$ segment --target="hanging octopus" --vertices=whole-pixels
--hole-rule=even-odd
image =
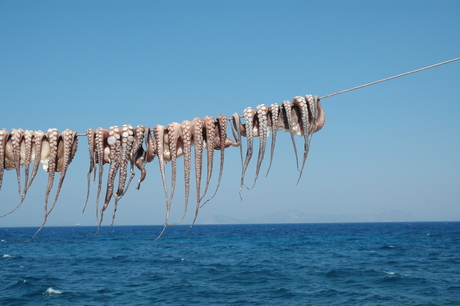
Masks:
[[[27,192],[31,185],[38,171],[39,164],[43,164],[43,170],[49,174],[47,187],[45,195],[44,213],[44,220],[41,226],[34,235],[32,239],[36,236],[46,223],[48,217],[58,200],[61,189],[69,166],[74,156],[77,149],[78,141],[76,132],[67,129],[60,134],[57,129],[49,129],[47,133],[40,131],[35,132],[28,130],[24,131],[21,129],[12,129],[10,134],[5,128],[0,131],[0,186],[2,182],[4,170],[16,169],[18,185],[18,192],[21,200],[19,204],[11,211],[2,216],[3,217],[13,212],[21,206],[25,199]],[[53,185],[56,172],[60,172],[59,182],[53,203],[50,209],[48,209],[49,196]],[[20,168],[24,165],[25,180],[24,187],[21,194],[21,173]],[[35,163],[29,180],[30,164]]]
[[[131,125],[123,125],[121,129],[117,126],[110,127],[109,130],[99,128],[95,131],[91,128],[87,130],[88,147],[90,158],[90,167],[87,175],[88,183],[88,189],[85,206],[89,199],[90,189],[91,174],[94,170],[94,180],[96,180],[96,172],[99,168],[99,173],[98,188],[96,202],[96,217],[99,221],[98,232],[102,223],[105,210],[106,210],[113,196],[115,199],[115,204],[112,219],[112,225],[114,222],[119,201],[126,192],[134,175],[134,164],[143,172],[141,179],[145,179],[145,170],[143,161],[145,160],[145,151],[142,147],[142,143],[145,136],[145,128],[142,126],[137,126],[135,130]],[[109,163],[109,171],[106,186],[106,190],[103,207],[100,211],[100,218],[98,217],[99,211],[99,200],[102,187],[103,171],[105,163]],[[130,164],[130,171],[131,175],[127,184],[128,170],[128,161]],[[116,191],[115,190],[115,180],[118,174],[119,179]]]
[[[325,122],[325,114],[318,97],[309,95],[305,97],[295,97],[292,102],[284,101],[281,106],[275,103],[270,106],[258,105],[255,109],[248,107],[243,112],[243,117],[236,113],[230,118],[220,114],[216,119],[210,116],[171,123],[166,126],[156,125],[151,129],[147,126],[137,125],[135,129],[132,125],[115,126],[105,129],[101,127],[95,130],[90,128],[86,132],[89,153],[88,188],[84,211],[90,195],[91,180],[97,181],[96,216],[99,231],[104,215],[113,197],[115,201],[111,224],[113,226],[119,201],[126,193],[135,175],[135,168],[141,172],[136,188],[139,189],[147,174],[146,165],[157,157],[165,196],[166,213],[164,226],[157,239],[159,239],[168,225],[179,224],[186,216],[190,194],[190,187],[192,162],[194,158],[196,201],[194,218],[192,224],[196,221],[200,208],[215,196],[220,184],[224,167],[225,149],[231,146],[239,146],[242,166],[240,185],[240,198],[247,169],[253,156],[254,137],[259,137],[259,148],[253,183],[248,189],[253,188],[257,181],[265,154],[269,135],[272,134],[269,165],[267,171],[267,176],[271,167],[276,143],[277,131],[289,132],[293,146],[300,180],[309,151],[312,134],[320,130]],[[69,165],[73,158],[77,148],[77,133],[68,129],[61,133],[54,129],[49,129],[47,133],[18,129],[7,130],[3,128],[0,132],[0,190],[2,184],[4,170],[15,169],[21,202],[12,212],[21,205],[36,175],[40,162],[49,176],[45,196],[45,217],[42,225],[32,238],[33,239],[44,226],[57,201]],[[185,202],[183,215],[176,223],[170,223],[169,218],[174,195],[176,190],[177,158],[184,157]],[[201,204],[208,191],[212,177],[214,158],[214,150],[220,150],[220,165],[216,189],[210,198]],[[61,173],[53,205],[48,210],[48,202],[56,171]],[[109,165],[103,206],[99,210],[99,199],[102,191],[105,163]],[[294,136],[304,137],[303,159],[300,165]],[[202,188],[203,155],[206,149],[206,170],[204,192]],[[166,165],[171,162],[171,178],[169,189],[166,173]],[[227,121],[231,121],[233,140],[227,134]],[[22,189],[20,169],[24,165],[25,183]],[[242,137],[246,137],[246,153],[243,159]],[[30,163],[35,163],[30,174]]]
[[[255,185],[260,169],[261,164],[265,154],[266,142],[268,135],[271,129],[273,135],[272,140],[270,158],[270,162],[267,173],[270,169],[272,162],[276,140],[276,131],[285,131],[290,133],[297,163],[297,167],[300,173],[299,180],[302,174],[305,162],[308,155],[309,147],[312,134],[320,130],[323,126],[325,122],[325,114],[319,101],[316,96],[307,95],[306,97],[295,97],[292,103],[284,100],[282,108],[277,104],[273,104],[269,107],[263,105],[259,105],[256,110],[249,107],[243,112],[244,124],[241,122],[241,118],[237,113],[232,116],[234,136],[240,143],[242,135],[247,138],[247,149],[246,156],[243,163],[242,150],[240,146],[240,152],[243,165],[240,186],[240,193],[244,185],[244,179],[246,171],[253,154],[253,137],[259,137],[260,141],[258,158],[256,168],[256,173],[253,184],[251,188]],[[299,169],[298,156],[294,136],[304,136],[304,151],[302,164]]]

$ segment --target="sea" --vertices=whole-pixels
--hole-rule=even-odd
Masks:
[[[37,228],[0,228],[0,305],[460,305],[460,222],[411,222],[403,223],[270,224],[224,225],[195,225],[191,230],[187,225],[169,226],[158,241],[153,242],[163,226],[105,226],[95,236],[96,227],[45,227],[34,240],[25,243],[35,232]]]

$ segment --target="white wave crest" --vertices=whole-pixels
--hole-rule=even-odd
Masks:
[[[8,254],[4,254],[3,257],[3,258],[7,258],[12,257],[12,256]]]
[[[64,292],[57,290],[54,289],[50,287],[42,294],[45,295],[54,295],[61,294]]]

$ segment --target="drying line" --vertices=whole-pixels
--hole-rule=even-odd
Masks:
[[[362,85],[345,90],[341,91],[318,98],[320,99],[324,99],[329,97],[347,92],[365,87],[393,79],[407,75],[418,72],[424,70],[432,68],[449,63],[459,60],[460,60],[460,56],[459,58],[456,58],[443,62],[429,66],[404,73],[394,76]]]

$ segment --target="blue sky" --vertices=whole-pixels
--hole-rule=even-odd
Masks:
[[[241,114],[246,107],[289,100],[298,95],[311,94],[321,96],[460,56],[460,2],[456,1],[7,1],[0,1],[0,102],[3,114],[0,128],[41,130],[70,128],[84,134],[85,129],[127,124],[162,125],[196,117]],[[326,126],[313,137],[310,153],[302,180],[296,185],[298,174],[288,133],[280,133],[271,172],[268,177],[261,175],[255,189],[243,192],[243,202],[239,200],[240,157],[238,148],[228,148],[222,184],[216,198],[201,209],[198,224],[219,213],[238,218],[251,217],[287,209],[296,209],[306,213],[377,213],[389,210],[403,210],[422,220],[460,221],[460,61],[323,100],[327,118]],[[95,184],[86,214],[81,214],[86,195],[86,174],[89,162],[85,137],[80,137],[79,149],[67,175],[59,201],[47,225],[95,225]],[[120,203],[116,224],[163,224],[165,208],[158,163],[148,164],[148,175],[139,192],[132,187]],[[42,221],[47,174],[41,170],[20,210],[0,220],[0,226],[39,226]],[[18,203],[15,173],[7,170],[0,196],[0,208],[2,215]],[[173,219],[179,216],[183,208],[183,188],[179,179],[173,206]],[[251,166],[245,178],[251,182],[255,170]],[[268,154],[262,171],[267,170]],[[191,222],[191,209],[185,222]]]

